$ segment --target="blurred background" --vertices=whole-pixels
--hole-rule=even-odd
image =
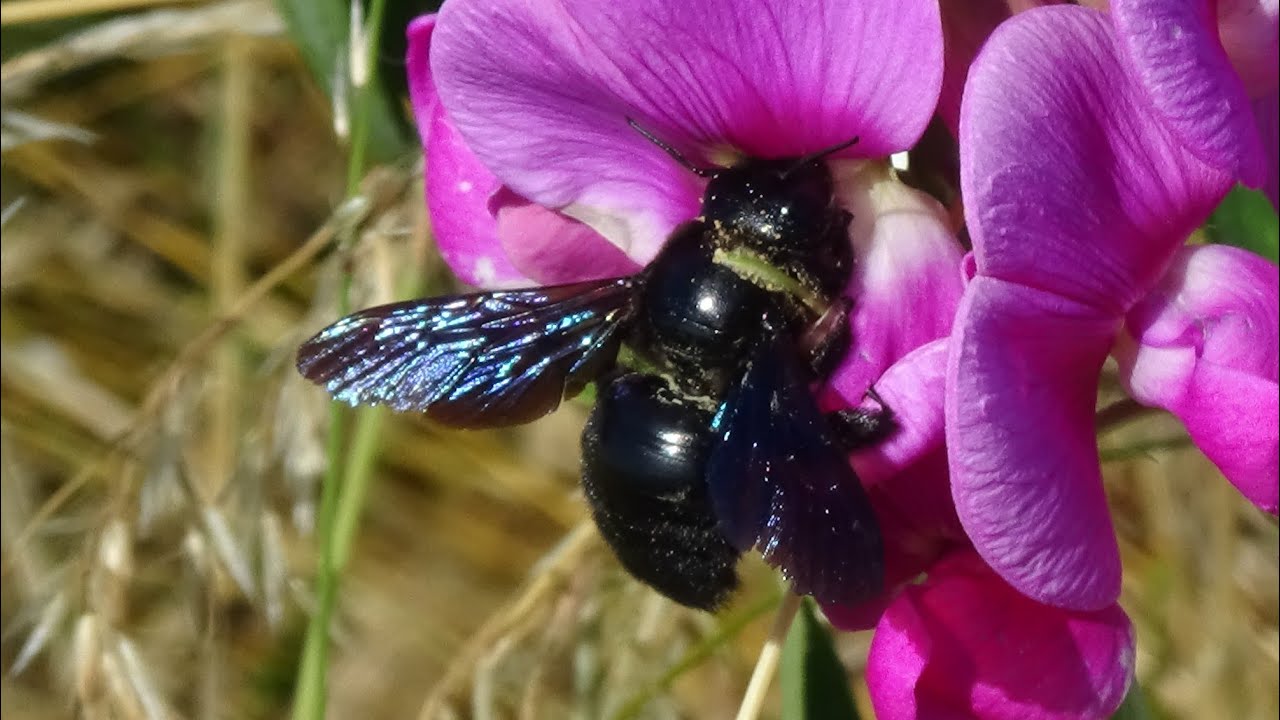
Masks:
[[[180,2],[173,0],[10,0],[0,5],[3,242],[0,257],[0,537],[3,541],[0,711],[7,718],[272,718],[288,716],[300,666],[317,658],[303,638],[315,612],[331,612],[328,711],[334,718],[732,718],[782,593],[758,559],[744,563],[745,587],[731,606],[715,617],[682,610],[624,576],[593,533],[577,490],[578,437],[588,406],[575,401],[542,422],[503,432],[456,432],[419,419],[367,411],[338,413],[292,370],[297,343],[350,308],[457,289],[433,248],[421,195],[422,159],[404,97],[403,28],[425,4],[391,1],[364,9],[380,30],[368,83],[350,82],[350,10],[342,0]],[[1123,604],[1136,622],[1145,718],[1274,718],[1279,713],[1277,523],[1242,500],[1167,417],[1148,413],[1103,435],[1105,469],[1126,569]],[[871,717],[861,677],[868,635],[834,635],[863,717]],[[315,589],[317,526],[329,527],[341,585],[335,599]],[[919,183],[950,201],[946,159]],[[343,484],[324,513],[319,490],[327,470]],[[934,137],[924,150],[947,153],[947,139]],[[762,716],[779,717],[776,687]],[[336,444],[327,434],[336,416],[343,430]]]

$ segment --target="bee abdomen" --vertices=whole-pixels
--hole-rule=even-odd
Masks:
[[[597,525],[622,565],[634,576],[680,604],[702,609],[713,609],[722,604],[739,584],[735,566],[740,555],[720,530],[708,497],[704,471],[710,447],[710,413],[671,394],[660,377],[630,373],[616,378],[604,386],[583,434],[583,487]]]

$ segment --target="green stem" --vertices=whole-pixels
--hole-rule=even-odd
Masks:
[[[292,716],[293,720],[324,720],[327,697],[326,680],[329,635],[328,630],[336,601],[338,579],[335,565],[332,561],[333,527],[337,504],[338,489],[341,483],[340,471],[346,420],[345,408],[337,402],[330,404],[329,430],[327,445],[327,467],[322,488],[316,531],[319,548],[316,575],[316,604],[307,629],[299,671]]]
[[[347,556],[359,513],[366,495],[367,483],[377,449],[376,413],[363,412],[358,416],[351,451],[343,463],[347,427],[345,408],[336,402],[331,407],[327,451],[328,466],[322,488],[317,522],[318,558],[316,581],[316,608],[307,629],[299,671],[292,720],[324,720],[327,699],[326,683],[330,627],[336,604],[341,569]],[[379,101],[377,67],[374,51],[378,46],[386,0],[372,0],[364,31],[364,52],[368,71],[363,83],[356,89],[346,187],[347,199],[357,196],[364,175],[372,104]],[[339,315],[350,312],[351,274],[343,273],[339,300]],[[353,477],[359,480],[353,487],[347,484]]]
[[[676,679],[708,659],[715,651],[729,642],[743,631],[750,623],[778,606],[783,597],[782,593],[774,593],[761,598],[753,604],[725,618],[715,632],[689,648],[679,660],[667,669],[657,681],[633,695],[611,716],[612,720],[631,720],[640,715],[648,703],[659,694],[667,691]]]
[[[362,407],[357,413],[350,446],[344,471],[341,492],[332,530],[333,538],[332,558],[334,566],[339,573],[344,569],[352,548],[366,500],[378,451],[385,414],[383,407]]]

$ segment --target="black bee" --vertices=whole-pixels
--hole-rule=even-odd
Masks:
[[[849,450],[882,437],[891,426],[888,410],[821,413],[811,390],[849,348],[848,303],[839,297],[854,264],[847,231],[852,217],[837,205],[826,157],[856,140],[806,156],[780,159],[749,158],[731,167],[700,168],[630,120],[630,125],[707,182],[701,215],[676,230],[651,264],[633,276],[556,286],[422,299],[371,308],[346,317],[301,345],[297,369],[341,400],[416,411],[460,429],[504,426],[533,421],[598,380],[598,398],[583,434],[583,486],[598,528],[626,569],[665,595],[687,606],[713,610],[737,588],[736,562],[753,545],[791,582],[794,590],[824,602],[857,603],[878,594],[883,584],[883,544],[872,508],[846,457]],[[633,356],[626,368],[617,361],[624,343]]]

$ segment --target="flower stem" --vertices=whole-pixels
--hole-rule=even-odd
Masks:
[[[377,413],[365,411],[357,415],[354,441],[345,463],[347,418],[344,407],[336,402],[331,404],[327,452],[328,467],[324,478],[317,521],[318,561],[315,584],[316,608],[307,629],[299,670],[292,716],[293,720],[324,720],[326,707],[329,631],[335,607],[341,571],[351,544],[351,537],[340,537],[339,531],[354,536],[358,515],[366,494],[367,479],[376,454]],[[351,39],[356,53],[362,53],[366,70],[355,84],[355,102],[346,183],[347,200],[357,196],[364,175],[372,104],[379,101],[376,56],[386,0],[372,0],[367,23],[352,28]],[[339,315],[350,312],[351,274],[344,270],[339,295]],[[347,488],[347,481],[354,477],[361,479],[357,488]],[[349,246],[354,236],[354,227],[343,245]]]

